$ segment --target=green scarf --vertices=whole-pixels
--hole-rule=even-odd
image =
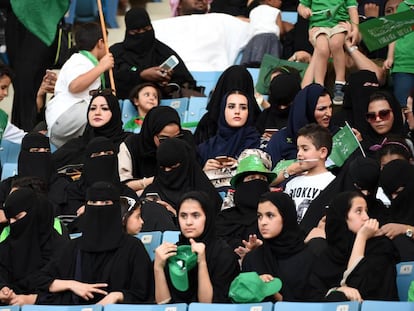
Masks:
[[[88,58],[94,65],[95,67],[97,66],[99,62],[95,56],[90,52],[85,50],[80,50],[79,53],[84,56]],[[100,77],[101,81],[101,87],[104,88],[106,84],[105,83],[105,77],[103,72]]]

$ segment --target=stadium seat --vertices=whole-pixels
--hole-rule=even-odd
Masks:
[[[197,86],[204,86],[205,88],[204,93],[208,98],[209,96],[211,91],[214,89],[219,78],[222,73],[222,71],[190,71],[193,77],[197,82]]]
[[[253,84],[256,85],[257,82],[259,77],[260,68],[253,68],[247,67],[249,68],[246,68],[249,72],[251,75],[253,80]]]
[[[400,301],[407,301],[408,297],[408,290],[411,283],[414,279],[414,261],[409,261],[411,262],[401,262],[396,266],[397,272],[397,280],[396,278]]]
[[[167,242],[174,243],[178,242],[180,233],[180,231],[164,231],[162,237],[162,243]]]
[[[187,304],[183,303],[178,303],[176,304],[159,304],[161,305],[153,304],[138,304],[140,305],[134,304],[111,304],[107,305],[104,307],[104,311],[186,311],[187,309]]]
[[[17,163],[4,163],[2,167],[1,176],[1,180],[3,180],[9,177],[11,177],[17,175]]]
[[[20,310],[23,311],[102,311],[103,309],[102,305],[94,304],[96,305],[23,305]]]
[[[124,99],[122,105],[121,116],[123,124],[124,124],[134,117],[138,116],[138,113],[136,108],[132,102],[128,99]]]
[[[0,146],[0,158],[2,165],[5,163],[17,163],[19,154],[20,153],[21,145],[19,144],[14,143],[7,140],[2,140]]]
[[[359,304],[357,301],[335,302],[287,302],[281,301],[283,302],[276,302],[274,306],[274,311],[294,311],[298,310],[317,311],[359,311]]]
[[[401,301],[373,301],[367,300],[362,302],[361,307],[361,311],[372,311],[385,310],[406,311],[414,311],[414,304],[413,302]]]
[[[226,311],[273,311],[273,303],[269,302],[263,302],[261,303],[257,303],[235,304],[231,304],[209,303],[193,303],[189,304],[188,311],[209,311],[213,310]]]
[[[140,239],[144,245],[152,261],[153,259],[154,261],[155,254],[155,250],[161,243],[162,236],[162,232],[160,231],[153,231],[149,232],[141,232],[134,236]]]
[[[185,123],[181,125],[182,127],[190,129],[193,133],[199,121],[206,112],[207,112],[206,107],[208,102],[208,98],[206,97],[190,97],[188,106],[188,110],[187,110]]]
[[[20,311],[20,306],[15,305],[13,306],[4,306],[0,307],[0,311]]]
[[[160,102],[160,106],[168,106],[175,109],[178,113],[182,123],[186,118],[186,114],[188,106],[189,98],[185,97],[181,98],[167,99],[162,99]]]

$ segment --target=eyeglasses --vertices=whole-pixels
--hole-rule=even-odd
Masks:
[[[161,143],[168,139],[173,138],[181,138],[185,135],[181,133],[182,134],[179,134],[175,136],[171,137],[163,135],[157,135],[157,137],[160,143]]]
[[[91,90],[89,91],[89,95],[94,97],[95,96],[101,95],[106,96],[110,95],[115,93],[113,89],[108,88],[106,89],[99,89]]]
[[[369,122],[375,122],[378,117],[382,120],[384,120],[385,121],[390,119],[391,114],[392,110],[388,109],[383,109],[385,110],[381,110],[377,113],[373,112],[370,112],[366,113],[366,120]]]

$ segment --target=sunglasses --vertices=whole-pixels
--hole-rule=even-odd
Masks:
[[[366,120],[369,122],[375,122],[378,117],[382,120],[389,120],[391,115],[392,110],[388,109],[383,109],[385,110],[381,110],[377,113],[373,112],[370,112],[366,113]]]
[[[111,88],[107,88],[105,89],[99,89],[91,90],[89,91],[89,95],[93,97],[96,96],[100,95],[107,96],[115,93],[114,90],[110,89]]]

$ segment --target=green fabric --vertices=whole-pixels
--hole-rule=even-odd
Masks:
[[[406,9],[395,14],[373,19],[360,24],[359,29],[362,35],[365,44],[371,52],[373,51],[386,46],[391,42],[396,41],[395,56],[393,71],[394,71],[397,63],[398,71],[401,67],[404,68],[408,65],[414,71],[412,52],[414,45],[414,36],[413,32],[414,20],[414,11],[412,10]],[[408,8],[404,3],[398,7],[404,6]]]
[[[4,110],[0,109],[0,142],[2,138],[7,125],[8,120],[8,116],[6,112]]]
[[[273,173],[274,171],[277,175],[275,176],[278,176],[280,172],[284,171],[286,169],[297,160],[292,159],[290,160],[283,160],[279,161],[275,167],[274,166]]]
[[[88,58],[94,65],[96,67],[99,63],[98,59],[89,51],[84,50],[80,50],[79,53],[84,56]],[[104,87],[105,87],[106,83],[105,82],[105,77],[103,72],[100,76],[101,82],[101,86]]]
[[[351,127],[347,124],[343,128],[336,133],[333,137],[332,151],[327,161],[329,168],[331,163],[337,167],[341,167],[344,163],[355,150],[360,146],[358,141],[356,137],[353,133]]]
[[[51,46],[55,38],[57,30],[57,26],[69,7],[69,0],[10,0],[13,11],[21,23],[32,33],[36,36],[48,46]]]
[[[411,13],[411,25],[408,25],[408,28],[412,31],[396,41],[394,55],[394,61],[393,66],[391,72],[394,73],[401,72],[406,73],[410,73],[414,74],[414,59],[413,55],[414,45],[414,10],[409,7],[406,3],[403,2],[398,6],[397,13],[402,12]]]
[[[56,231],[59,235],[62,235],[63,229],[62,230],[62,225],[59,219],[57,218],[54,219],[54,224],[53,226]]]
[[[414,302],[414,280],[413,280],[410,285],[409,289],[408,290],[408,301],[413,302]]]
[[[269,90],[270,82],[270,76],[272,71],[277,67],[292,67],[299,70],[302,79],[308,65],[309,64],[298,62],[293,62],[277,58],[269,54],[265,54],[262,60],[260,68],[258,80],[256,84],[256,89],[259,93],[264,94],[268,94]]]
[[[144,120],[143,119],[142,117],[134,117],[126,122],[123,127],[124,130],[129,132],[133,132],[137,129],[141,128],[141,126],[135,122],[137,118]]]
[[[300,3],[312,10],[313,14],[310,18],[310,28],[315,27],[332,27],[336,25],[341,21],[350,21],[348,10],[348,8],[353,7],[357,7],[357,3],[356,0],[315,0],[300,0]]]
[[[0,235],[0,243],[1,243],[6,240],[10,233],[10,226],[6,226],[2,231]]]

